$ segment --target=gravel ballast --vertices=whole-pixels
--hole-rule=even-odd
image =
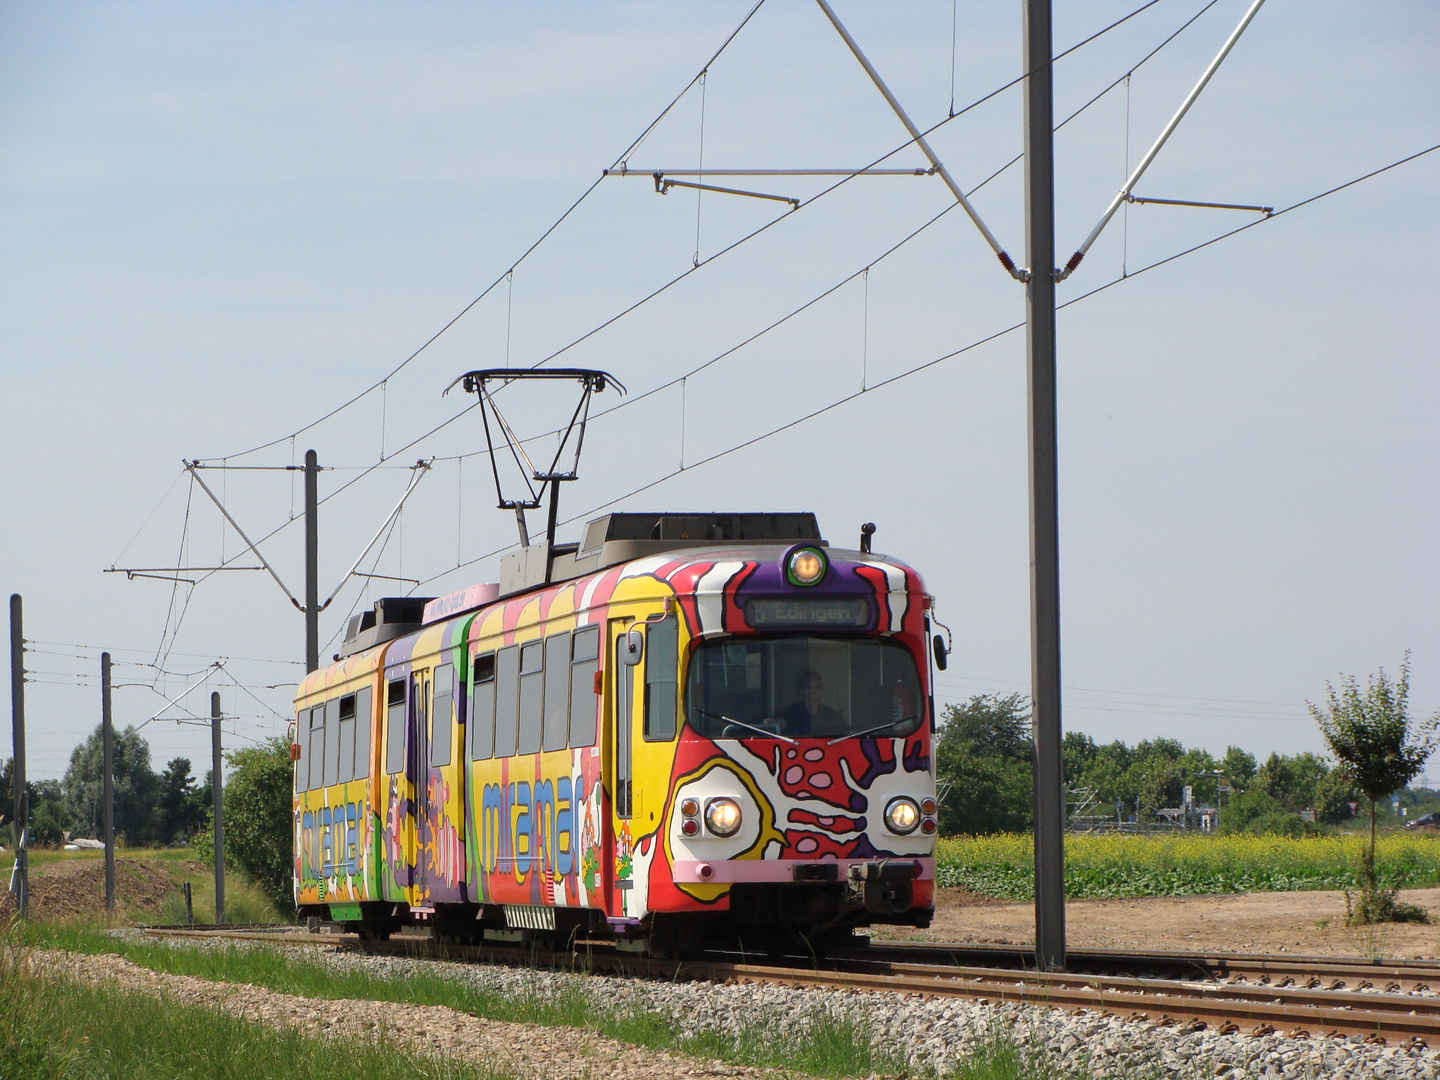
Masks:
[[[904,1062],[912,1075],[947,1075],[987,1042],[1001,1039],[1080,1076],[1319,1078],[1383,1077],[1398,1080],[1440,1080],[1440,1051],[1416,1047],[1365,1045],[1357,1037],[1300,1039],[1184,1030],[1089,1013],[904,994],[870,993],[762,985],[659,981],[352,953],[325,949],[315,957],[337,971],[360,970],[384,978],[402,979],[420,973],[456,980],[492,994],[547,1000],[580,992],[599,1009],[622,1014],[638,1010],[662,1016],[683,1037],[716,1031],[734,1037],[763,1026],[782,1047],[792,1042],[820,1015],[843,1017],[871,1034],[872,1045]]]

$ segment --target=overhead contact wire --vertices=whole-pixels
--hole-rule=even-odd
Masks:
[[[782,325],[789,320],[867,272],[871,268],[897,251],[959,206],[959,203],[950,203],[937,214],[876,258],[872,260],[870,264],[846,277],[781,318],[732,347],[683,374],[660,384],[645,392],[631,395],[612,406],[596,413],[593,419],[599,419],[644,400],[650,396],[675,385],[685,379],[695,375],[717,362],[752,343],[759,338]],[[1216,4],[1219,0],[1210,0],[1184,23],[1138,61],[1130,67],[1126,74],[1113,81],[1059,123],[1054,130],[1058,131],[1092,106],[1156,55],[1206,12]],[[1023,158],[1023,154],[1014,157],[968,191],[967,196],[972,196],[996,179]],[[1122,19],[1066,51],[1071,52],[1118,25],[1126,19]],[[972,103],[960,111],[951,114],[951,118],[958,117],[1000,91],[996,91]],[[533,442],[559,433],[556,428],[528,438],[523,442]],[[558,352],[545,360],[542,364],[560,354]],[[1131,13],[1127,19],[1138,13],[1143,8]],[[866,169],[886,159],[881,158]],[[903,145],[891,154],[896,153],[904,149]],[[455,455],[457,459],[472,455]]]
[[[420,347],[385,376],[357,395],[292,433],[263,443],[227,457],[243,457],[294,438],[331,418],[382,386],[402,370],[504,280],[580,206],[603,180],[607,172],[624,165],[628,158],[689,90],[693,88],[764,3],[758,0],[706,64],[617,159],[611,169],[603,172],[567,210],[499,277]],[[684,277],[761,234],[794,211],[790,211],[717,252],[575,340],[531,366],[542,366],[657,297]],[[1161,0],[1149,0],[1145,4],[1085,38],[1053,57],[1051,64],[1087,45],[1153,6]],[[921,139],[1022,81],[1028,76],[1020,75],[921,132]],[[847,177],[800,204],[799,209],[833,192],[854,177]],[[872,168],[918,141],[913,137],[864,168]],[[212,457],[201,459],[208,462],[221,459]]]
[[[279,444],[310,430],[348,408],[381,387],[398,374],[507,278],[582,204],[605,179],[607,173],[603,171],[588,188],[497,278],[440,329],[382,378],[329,412],[293,432],[227,457],[242,457]],[[706,65],[642,132],[615,161],[613,168],[621,165],[695,84],[741,31],[763,4],[765,0],[758,0],[716,51]],[[202,459],[211,462],[217,458]]]
[[[683,471],[687,472],[771,438],[876,390],[891,385],[1024,328],[1025,322],[1018,322],[974,341],[960,348],[901,372],[871,386],[868,391],[855,391],[797,418],[688,465]],[[1440,143],[1427,148],[1278,210],[1268,217],[1261,218],[1150,264],[1125,276],[1117,277],[1058,306],[1057,310],[1078,303],[1110,288],[1248,230],[1416,160],[1440,149]],[[560,524],[571,524],[651,489],[681,474],[681,470],[675,470],[623,494],[563,520]],[[427,584],[466,566],[481,562],[511,549],[517,545],[508,544],[419,582]]]
[[[788,213],[771,221],[731,243],[700,262],[696,265],[689,268],[613,316],[531,366],[540,367],[580,344],[665,292],[674,285],[696,271],[767,231],[775,224],[789,216]],[[709,67],[714,62],[755,13],[764,2],[759,0],[750,10],[741,22],[701,70],[691,81],[661,112],[617,160],[616,165],[622,165],[630,154],[638,147],[654,128],[674,107],[683,96],[702,78]],[[298,434],[310,429],[344,409],[375,389],[382,386],[400,370],[412,360],[457,321],[460,316],[459,314],[414,353],[393,370],[383,379],[374,384],[365,391],[313,422],[300,429],[294,434],[276,439],[243,452],[228,456],[239,457],[275,445],[288,439],[292,439]],[[554,224],[517,259],[505,273],[498,278],[478,297],[464,310],[467,311],[502,280],[506,279],[521,262],[530,254],[583,202],[599,183],[598,178],[580,198],[576,200]],[[1160,0],[1148,0],[1148,2],[1090,35],[1053,57],[1049,63],[1053,63],[1071,54],[1155,5]],[[1023,81],[1026,76],[1021,75],[975,100],[961,109],[952,113],[929,128],[920,133],[920,137],[927,136],[951,121],[963,115],[1008,89]],[[877,158],[863,169],[850,176],[846,176],[800,204],[801,207],[807,206],[829,194],[848,183],[854,176],[883,162],[917,141],[913,138],[907,140],[890,151]],[[468,412],[472,405],[433,428],[428,432],[411,441],[391,455],[392,457],[405,452],[424,440],[435,434]],[[349,481],[323,498],[321,502],[327,501],[340,493],[379,467],[381,463],[377,463],[365,469]],[[287,521],[261,538],[257,543],[262,543],[277,534],[291,522]],[[987,184],[1006,169],[1008,165],[999,170],[973,189],[972,193]],[[1176,36],[1181,31],[1177,31],[1145,58],[1146,60]],[[1186,26],[1211,6],[1219,0],[1209,0],[1206,6],[1184,26]],[[198,584],[205,580],[216,571],[211,571],[200,578],[194,584]],[[700,370],[724,356],[729,353],[725,353],[695,370]],[[689,376],[681,376],[680,379],[672,380],[663,386],[673,385],[678,381]],[[1077,111],[1076,115],[1104,93],[1098,96]],[[664,387],[657,387],[655,391],[649,392],[636,398],[638,400]],[[958,204],[950,204],[942,214],[948,211]],[[597,414],[597,418],[613,410],[613,409]],[[797,314],[806,308],[802,307],[792,314]],[[486,555],[470,562],[477,561],[490,556]],[[873,389],[886,384],[882,383],[876,385]],[[852,275],[848,280],[852,280],[857,275]],[[461,566],[471,564],[464,562]],[[462,311],[461,316],[466,312]]]

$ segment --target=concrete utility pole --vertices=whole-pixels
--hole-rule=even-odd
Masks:
[[[1034,827],[1036,890],[1036,961],[1041,971],[1065,968],[1066,950],[1063,850],[1065,809],[1062,764],[1058,535],[1053,128],[1051,0],[1024,0],[1024,128],[1027,260],[1027,357],[1029,420],[1032,664],[1032,727],[1034,742]]]
[[[306,623],[306,673],[315,671],[319,666],[319,629],[318,618],[320,610],[318,590],[318,459],[316,451],[312,449],[306,451],[304,471],[305,527],[305,556],[306,578],[304,611]]]
[[[103,766],[103,838],[105,846],[105,904],[107,912],[113,912],[115,897],[114,763],[114,739],[112,715],[112,686],[111,657],[108,652],[102,652],[101,659]]]
[[[18,913],[22,918],[28,914],[28,800],[26,768],[24,697],[24,648],[22,598],[18,593],[10,597],[10,631],[12,678],[12,726],[13,742],[12,775],[14,800],[12,825],[15,847],[15,858],[12,876],[12,888]]]
[[[222,779],[221,705],[219,692],[211,692],[212,743],[212,784],[214,831],[213,837],[214,853],[215,922],[217,926],[225,922],[224,843]]]

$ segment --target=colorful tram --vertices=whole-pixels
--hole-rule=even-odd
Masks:
[[[342,653],[299,685],[294,739],[294,889],[298,910],[375,938],[420,923],[444,941],[519,941],[611,936],[634,947],[676,952],[728,939],[769,946],[798,934],[817,942],[875,922],[927,926],[933,911],[936,818],[928,599],[917,572],[888,556],[827,548],[812,514],[663,515],[626,513],[593,520],[579,545],[531,545],[505,560],[500,585],[481,585],[438,599],[388,598],[351,620]]]

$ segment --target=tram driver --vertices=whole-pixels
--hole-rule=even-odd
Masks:
[[[820,670],[808,669],[800,674],[796,682],[797,700],[781,711],[781,733],[793,737],[821,737],[845,735],[848,727],[839,711],[824,703],[824,681]]]

